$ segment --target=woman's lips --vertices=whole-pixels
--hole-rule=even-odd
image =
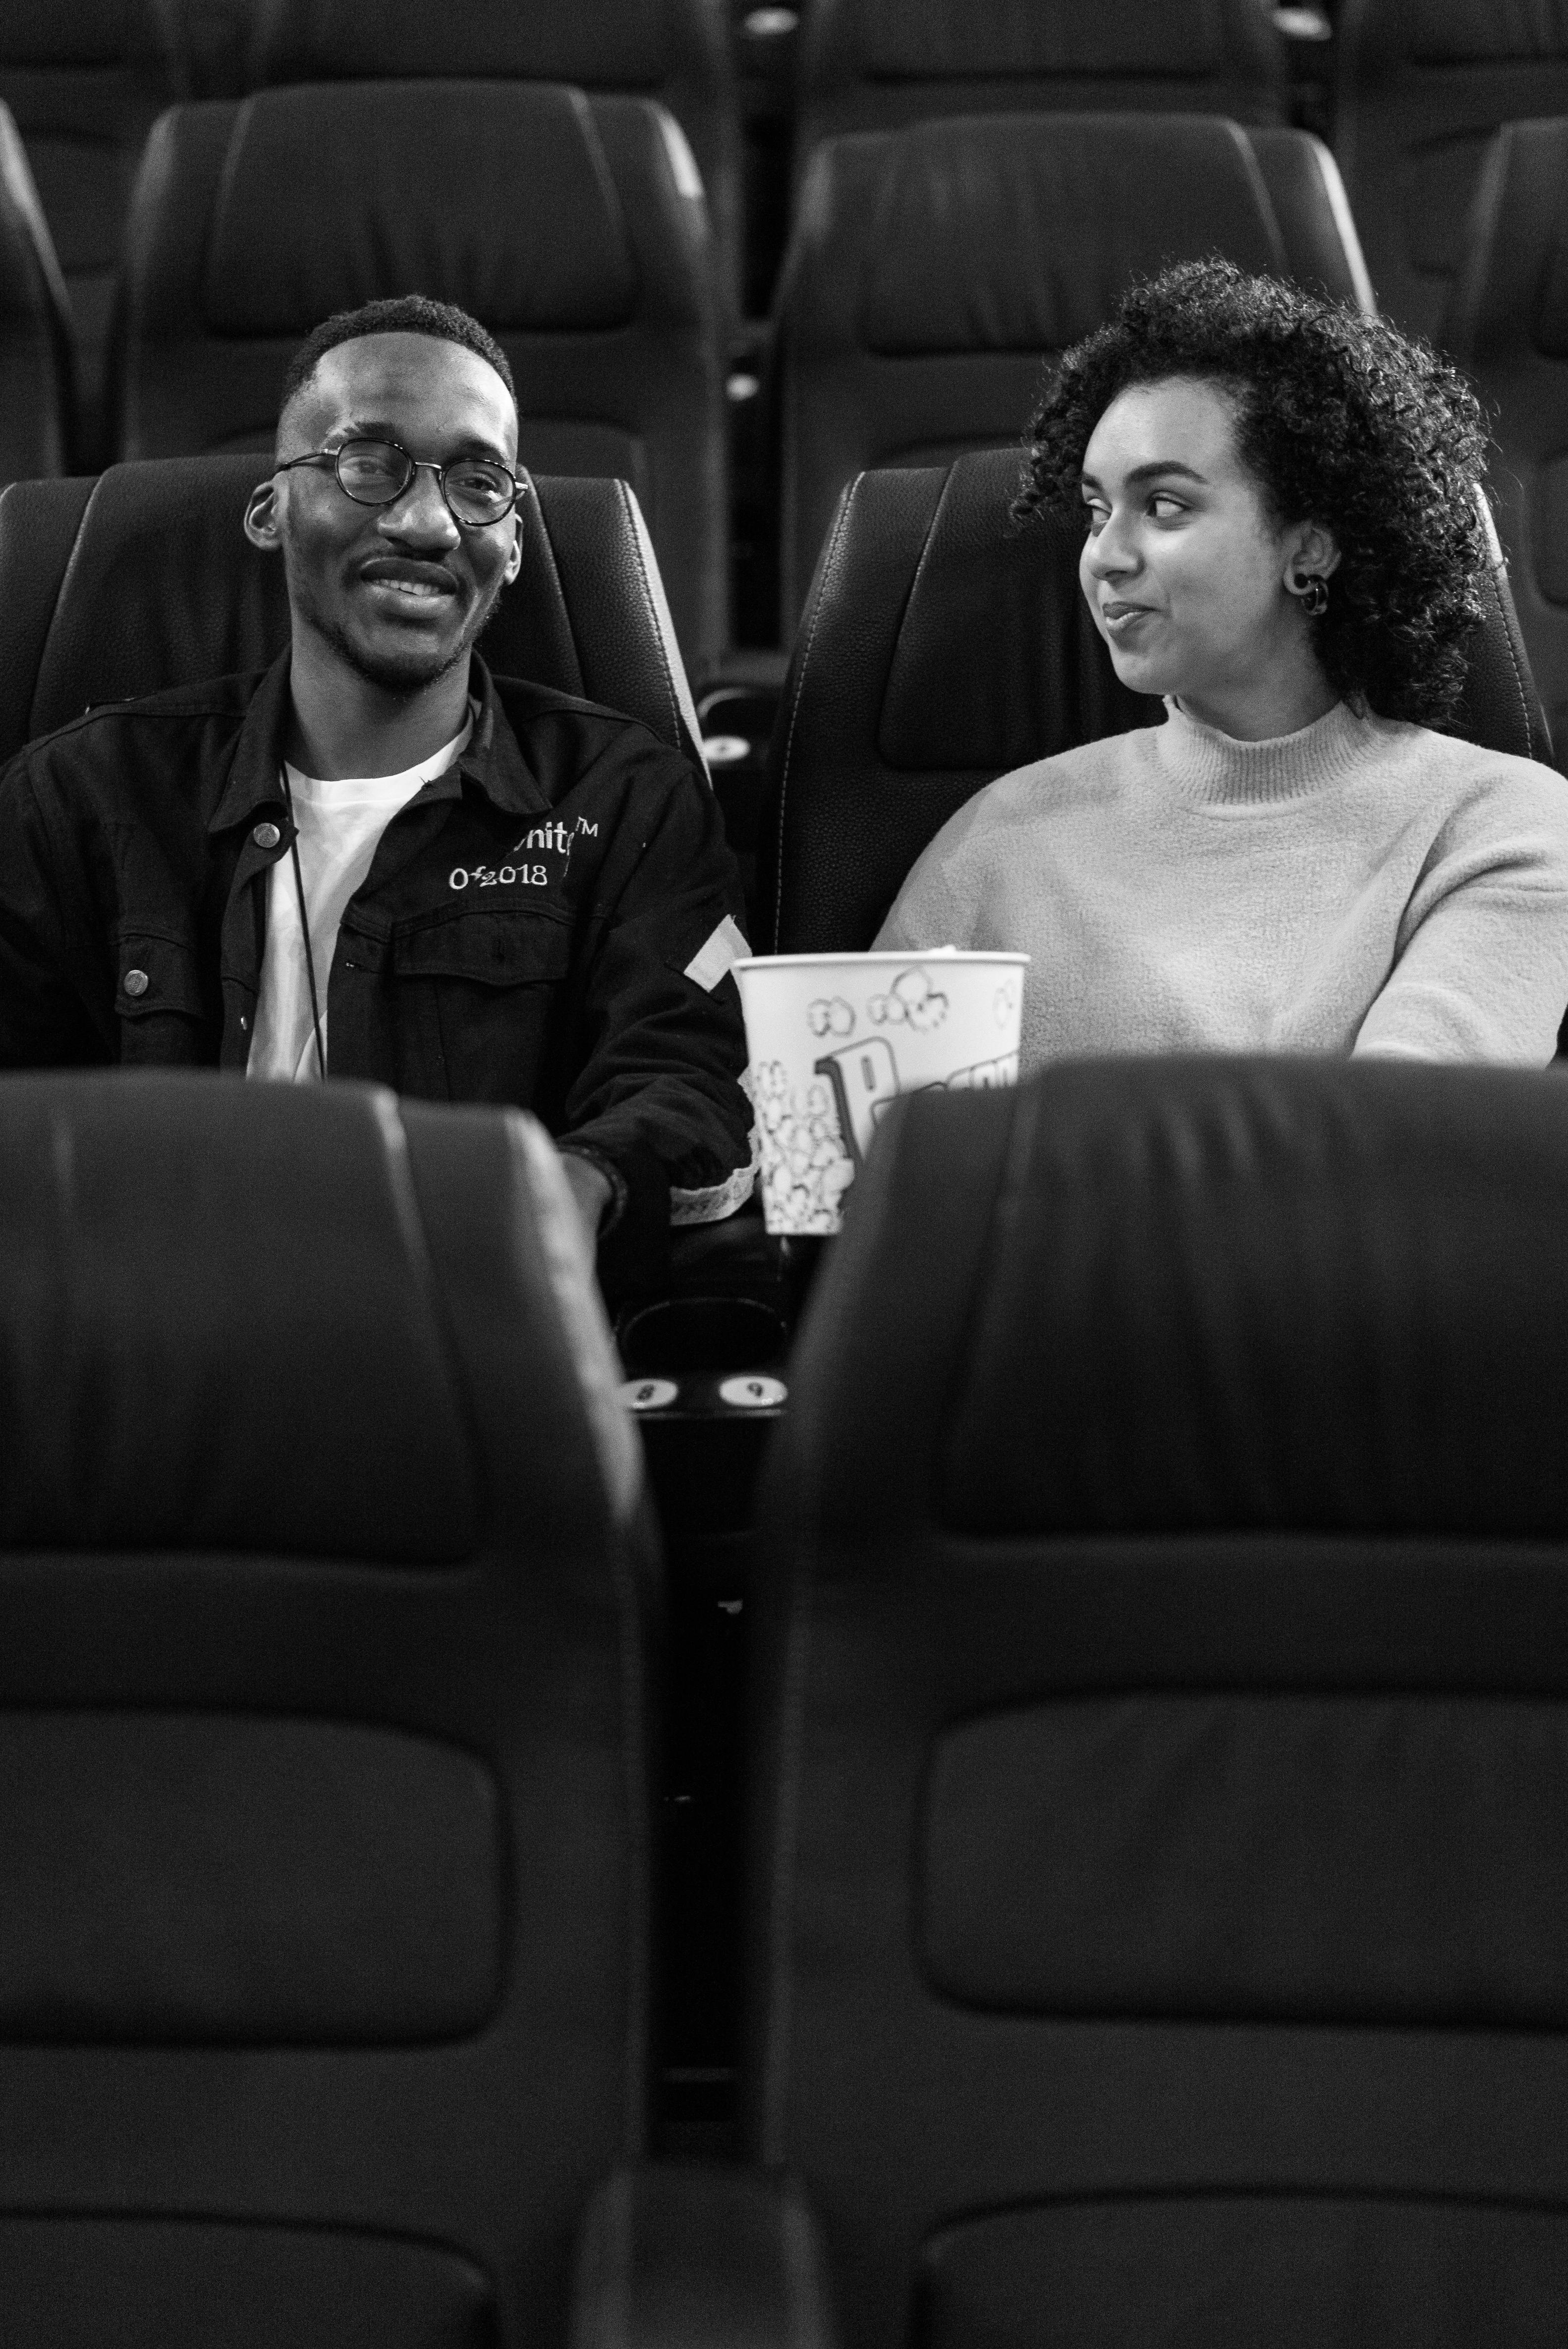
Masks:
[[[1117,602],[1102,606],[1101,617],[1108,635],[1119,639],[1130,633],[1138,622],[1153,616],[1152,607]]]

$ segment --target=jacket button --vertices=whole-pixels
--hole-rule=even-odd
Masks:
[[[150,983],[148,972],[133,967],[125,973],[122,984],[126,994],[134,999],[139,999],[147,992]]]
[[[278,845],[282,836],[279,825],[270,821],[263,821],[254,826],[252,836],[253,843],[259,849],[270,851]]]

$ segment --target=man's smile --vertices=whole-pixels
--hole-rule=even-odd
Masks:
[[[459,582],[444,565],[402,557],[378,554],[359,566],[358,577],[363,584],[384,593],[399,605],[431,604],[459,595]]]

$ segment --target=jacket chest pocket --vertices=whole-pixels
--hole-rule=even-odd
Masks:
[[[122,932],[117,949],[117,980],[113,1009],[119,1026],[121,1064],[192,1065],[215,1056],[203,1046],[208,1010],[200,982],[195,945],[149,933]]]
[[[377,939],[363,936],[345,924],[342,935],[344,958],[348,967],[377,970],[399,978],[453,980],[485,988],[506,988],[534,983],[554,983],[564,978],[570,964],[570,935],[565,922],[534,911],[514,914],[475,910]]]

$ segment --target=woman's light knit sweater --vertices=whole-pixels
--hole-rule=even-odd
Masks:
[[[1165,724],[1085,745],[1001,777],[944,826],[912,872],[875,944],[912,951],[946,945],[1028,951],[1021,1051],[1025,1071],[1059,1054],[1211,1050],[1390,1053],[1420,1058],[1546,1063],[1568,999],[1568,782],[1551,769],[1404,723],[1354,716],[1343,703],[1299,733],[1253,743],[1222,735],[1169,705]]]

